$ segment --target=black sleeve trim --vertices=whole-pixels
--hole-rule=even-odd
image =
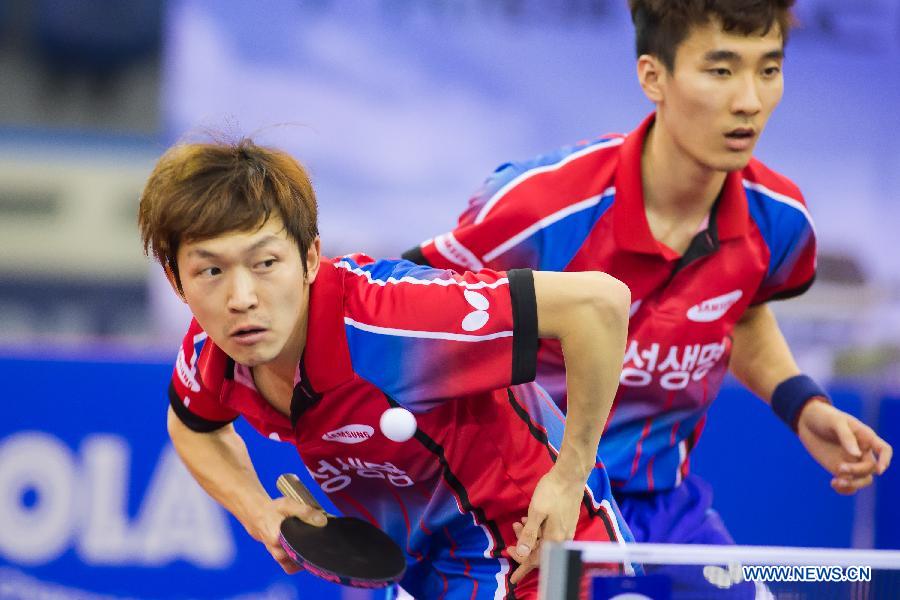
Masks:
[[[431,267],[433,266],[429,262],[424,255],[420,246],[416,246],[404,252],[400,257],[404,259],[420,265]]]
[[[805,283],[797,287],[781,291],[774,294],[768,298],[762,301],[754,303],[753,307],[767,302],[787,299],[802,295],[807,291],[808,291],[815,281],[816,277],[815,272],[812,277]]]
[[[538,341],[538,331],[537,308],[533,274],[532,269],[515,269],[507,272],[509,282],[513,313],[513,326],[512,385],[533,381],[536,376]]]
[[[170,405],[175,413],[183,424],[193,431],[200,433],[207,433],[215,431],[233,422],[235,419],[224,421],[216,421],[208,420],[198,416],[185,407],[175,388],[174,384],[170,384],[169,391]]]

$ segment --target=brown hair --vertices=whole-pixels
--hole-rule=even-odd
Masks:
[[[676,50],[688,35],[692,27],[709,23],[711,19],[719,20],[725,32],[738,32],[744,35],[757,33],[766,34],[777,24],[785,43],[793,20],[791,9],[795,0],[628,0],[636,33],[636,55],[650,54],[659,58],[670,72],[674,70]]]
[[[298,245],[305,269],[305,255],[318,234],[316,198],[307,172],[297,161],[285,152],[256,145],[252,140],[245,138],[235,143],[187,143],[173,146],[158,161],[145,186],[140,199],[139,224],[145,255],[153,254],[157,261],[171,270],[179,290],[181,285],[176,258],[180,243],[185,240],[203,240],[234,231],[249,231],[263,226],[273,213],[280,217],[288,234]]]

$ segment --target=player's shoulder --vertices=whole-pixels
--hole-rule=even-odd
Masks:
[[[625,137],[619,134],[609,134],[566,146],[528,160],[508,162],[499,166],[470,200],[469,207],[460,220],[461,226],[471,222],[477,225],[500,208],[508,218],[525,223],[542,218],[566,208],[589,197],[601,194],[613,185],[615,170],[619,160],[619,152]]]
[[[351,285],[355,282],[382,285],[399,283],[405,280],[434,279],[450,272],[445,270],[417,264],[403,258],[389,258],[375,259],[363,253],[352,253],[333,259],[332,264],[339,270],[350,276],[344,280]]]
[[[754,157],[742,171],[743,184],[746,189],[753,191],[760,200],[779,201],[793,201],[805,206],[805,200],[799,187],[791,179],[769,167]]]
[[[503,279],[504,273],[486,269],[476,275],[469,272],[461,273],[451,270],[422,265],[400,258],[390,258],[374,259],[367,255],[355,252],[332,260],[332,264],[345,274],[344,287],[345,293],[355,293],[358,289],[373,285],[381,287],[403,285],[426,286],[430,284],[442,287],[453,285],[467,285],[473,282],[493,282]]]
[[[508,178],[560,169],[566,170],[575,163],[588,162],[593,164],[618,160],[618,150],[626,137],[621,134],[607,134],[557,148],[549,152],[538,155],[529,159],[509,162],[503,164],[495,170],[495,174],[503,174]]]
[[[208,336],[196,319],[192,319],[178,352],[176,359],[173,377],[173,383],[178,387],[182,388],[183,395],[189,392],[194,394],[201,393],[218,394],[221,389],[228,367],[229,358]]]
[[[742,172],[750,217],[770,247],[782,245],[809,232],[815,232],[815,225],[799,187],[788,178],[754,159]]]

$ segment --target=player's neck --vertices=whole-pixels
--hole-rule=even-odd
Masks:
[[[674,221],[702,219],[707,215],[722,189],[727,173],[711,169],[701,164],[682,150],[667,133],[665,128],[656,123],[649,131],[645,140],[641,162],[642,182],[645,210]]]
[[[298,365],[305,349],[307,330],[307,321],[308,313],[304,310],[297,323],[295,328],[281,352],[277,357],[267,363],[253,367],[254,379],[263,374],[266,379],[273,379],[284,385],[293,388]]]
[[[305,345],[306,335],[306,314],[304,312],[297,327],[282,352],[273,360],[252,368],[251,372],[256,389],[268,403],[283,415],[290,417],[295,377]]]

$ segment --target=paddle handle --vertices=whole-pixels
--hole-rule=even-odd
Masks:
[[[321,505],[298,477],[292,473],[283,473],[285,474],[279,475],[275,485],[283,495],[315,509],[324,511]]]

